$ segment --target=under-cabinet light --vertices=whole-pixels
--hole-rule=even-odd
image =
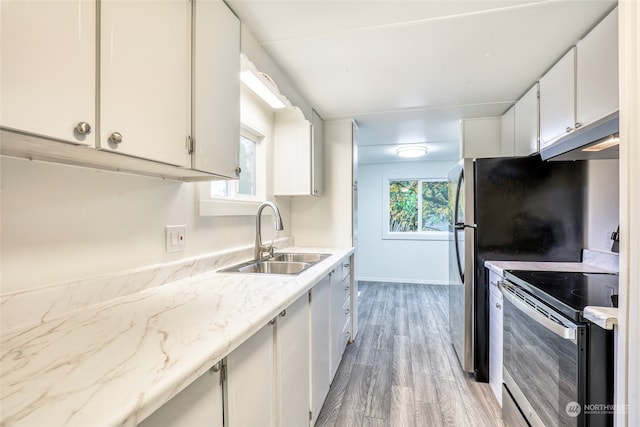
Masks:
[[[241,72],[241,81],[258,96],[270,106],[274,109],[281,109],[286,107],[275,87],[275,85],[267,75],[258,71],[255,71],[251,69],[247,69]]]
[[[616,135],[611,135],[600,142],[596,144],[587,147],[581,150],[585,152],[599,152],[619,144],[620,138]]]

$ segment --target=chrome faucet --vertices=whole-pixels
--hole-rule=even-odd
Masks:
[[[275,215],[275,231],[281,231],[284,229],[280,214],[278,207],[273,203],[265,200],[258,208],[256,215],[256,234],[254,250],[254,259],[258,260],[262,259],[263,254],[267,253],[272,257],[274,249],[273,245],[275,238],[275,234],[273,239],[269,245],[263,245],[261,237],[261,215],[264,208],[268,206],[271,207]]]

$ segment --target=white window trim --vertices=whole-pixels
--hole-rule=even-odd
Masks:
[[[255,216],[257,210],[260,204],[267,199],[266,192],[266,184],[267,176],[266,172],[267,164],[266,158],[267,154],[266,150],[265,135],[254,127],[243,123],[241,123],[241,132],[242,135],[257,142],[256,146],[257,156],[265,161],[256,162],[256,176],[265,178],[257,182],[256,196],[251,196],[241,195],[233,199],[219,198],[213,198],[210,194],[210,182],[200,183],[198,187],[198,200],[199,198],[198,212],[198,216]]]
[[[382,240],[419,240],[440,241],[449,240],[449,233],[446,231],[427,231],[405,232],[393,232],[389,231],[389,181],[408,181],[412,180],[425,181],[447,181],[447,178],[429,178],[403,177],[384,175],[382,178],[382,190],[383,194],[382,213]],[[419,218],[421,218],[421,212],[419,212]]]

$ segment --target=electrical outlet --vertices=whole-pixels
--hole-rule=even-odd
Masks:
[[[169,253],[175,252],[184,251],[186,244],[186,225],[178,225],[176,226],[165,226],[166,248],[166,252]]]

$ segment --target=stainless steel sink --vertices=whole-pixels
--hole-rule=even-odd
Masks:
[[[220,270],[220,272],[235,273],[275,274],[294,275],[298,274],[307,269],[316,263],[330,256],[329,254],[303,253],[276,253],[273,257],[263,260],[252,260]]]
[[[279,261],[292,262],[315,263],[320,261],[330,256],[330,254],[312,253],[277,253],[271,258],[268,260]]]

